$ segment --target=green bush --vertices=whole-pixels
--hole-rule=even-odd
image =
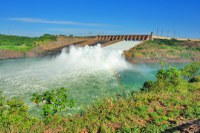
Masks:
[[[196,62],[188,65],[181,69],[180,70],[174,67],[169,67],[168,69],[164,69],[161,67],[163,69],[158,70],[157,74],[156,75],[156,81],[146,81],[141,89],[142,91],[153,90],[173,89],[177,89],[175,90],[181,89],[178,91],[183,90],[185,89],[183,88],[187,88],[187,81],[193,82],[197,82],[199,81],[198,77],[194,77],[199,74],[199,71],[200,67],[198,62]]]
[[[7,99],[1,95],[3,94],[1,92],[0,97],[0,132],[16,132],[15,129],[21,130],[17,132],[24,132],[31,128],[33,125],[37,120],[37,119],[30,117],[30,115],[28,113],[28,106],[25,105],[23,101],[18,98],[14,97],[11,99]]]
[[[163,87],[176,86],[180,84],[182,80],[181,75],[181,71],[176,68],[170,67],[168,70],[162,69],[157,72],[156,77],[157,78],[156,85],[159,87]]]
[[[195,82],[200,82],[200,76],[195,76],[193,77],[188,81],[192,83]]]
[[[37,39],[40,41],[44,41],[46,40],[55,41],[56,40],[56,36],[55,35],[45,34]]]
[[[200,73],[200,62],[196,62],[192,63],[188,65],[181,69],[182,77],[187,80],[188,80],[197,75]]]
[[[145,91],[151,90],[154,86],[154,82],[152,81],[146,81],[145,83],[144,81],[143,88],[140,90]]]
[[[60,88],[55,90],[49,91],[47,91],[41,94],[35,93],[32,96],[31,101],[38,105],[38,107],[42,109],[42,116],[45,117],[49,116],[54,115],[66,109],[67,107],[72,108],[74,106],[74,102],[73,100],[68,98],[67,91],[65,88]]]

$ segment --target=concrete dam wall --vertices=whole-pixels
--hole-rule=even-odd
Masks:
[[[131,41],[129,40],[135,41],[139,41],[152,40],[153,38],[153,36],[151,35],[97,35],[96,38],[96,40],[107,40],[111,41],[116,40],[122,40]]]

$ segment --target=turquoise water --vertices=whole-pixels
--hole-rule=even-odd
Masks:
[[[156,71],[160,68],[160,64],[130,64],[124,60],[124,58],[113,53],[102,51],[98,48],[94,50],[94,49],[87,50],[81,49],[74,49],[73,53],[67,53],[65,52],[60,55],[56,57],[34,58],[11,59],[5,60],[0,60],[0,90],[8,97],[13,97],[15,96],[20,97],[26,101],[31,107],[32,105],[29,100],[32,93],[37,92],[41,92],[61,87],[67,87],[69,96],[75,100],[76,108],[74,109],[80,109],[91,103],[97,99],[105,97],[112,96],[125,91],[128,92],[141,88],[143,83],[148,80],[154,80],[155,78]],[[185,64],[170,64],[179,67]],[[102,54],[97,54],[96,55],[97,51]],[[90,56],[95,54],[95,56]],[[74,52],[76,53],[74,56]]]

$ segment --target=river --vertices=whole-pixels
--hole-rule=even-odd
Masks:
[[[61,54],[53,57],[33,58],[10,59],[4,60],[0,60],[0,91],[2,91],[4,95],[8,97],[12,97],[16,96],[21,98],[25,100],[30,106],[34,106],[30,102],[30,97],[32,93],[37,92],[41,93],[43,91],[55,89],[60,87],[64,87],[68,89],[68,95],[74,99],[76,106],[76,110],[81,109],[87,105],[100,98],[111,96],[125,92],[130,92],[135,90],[139,90],[144,82],[148,80],[154,80],[157,70],[161,68],[159,64],[131,64],[127,62],[121,54],[116,51],[112,51],[103,49],[99,46],[91,47],[78,48],[72,47],[68,49],[63,49]],[[185,64],[169,64],[179,67]]]

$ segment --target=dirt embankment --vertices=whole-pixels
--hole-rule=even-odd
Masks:
[[[53,41],[46,44],[39,45],[38,47],[34,48],[27,52],[14,51],[8,50],[0,50],[0,59],[16,58],[29,57],[35,57],[47,55],[54,55],[58,53],[65,47],[67,47],[71,45],[75,45],[79,47],[83,47],[87,45],[91,46],[95,45],[99,43],[104,44],[109,42],[107,41],[96,40],[95,38],[89,38],[71,37],[58,37],[56,41]],[[110,42],[109,44],[111,44]]]
[[[179,63],[196,61],[200,61],[200,51],[199,53],[200,47],[200,42],[185,41],[175,42],[175,43],[171,41],[166,42],[164,39],[163,41],[157,40],[156,42],[156,40],[152,42],[145,42],[129,50],[124,52],[124,55],[129,62],[134,63],[158,63],[162,61],[167,62],[174,62]]]
[[[140,56],[135,55],[137,56],[133,57],[130,58],[130,57],[125,51],[124,55],[127,61],[128,60],[130,62],[135,64],[136,63],[158,63],[162,62],[175,63],[184,63],[196,61],[200,61],[200,53],[194,52],[195,53],[190,53],[191,55],[191,57],[187,57],[175,56],[168,56],[164,55],[168,53],[158,53],[154,56],[155,55],[151,56],[147,56],[149,57],[141,56],[142,55],[138,54]]]
[[[44,51],[49,51],[57,49],[61,49],[70,45],[74,44],[74,45],[84,42],[88,40],[87,38],[83,38],[67,37],[61,37],[57,38],[57,40],[49,43],[45,45],[41,45],[40,48],[41,49]]]
[[[0,50],[0,59],[14,58],[18,58],[26,56],[25,55],[25,53],[16,51],[6,50]]]
[[[41,55],[42,54],[37,51],[38,48],[36,48],[32,50],[27,52],[14,51],[10,50],[0,50],[0,59],[7,59],[16,58],[31,57],[36,57]]]
[[[63,48],[68,46],[72,44],[77,44],[82,43],[86,41],[88,41],[88,39],[87,38],[83,38],[67,37],[58,37],[56,41],[50,42],[46,44],[44,44],[30,50],[31,51],[24,52],[8,50],[0,50],[0,59],[18,58],[29,57],[33,57],[42,56],[47,54],[52,51],[55,52],[59,51]]]

